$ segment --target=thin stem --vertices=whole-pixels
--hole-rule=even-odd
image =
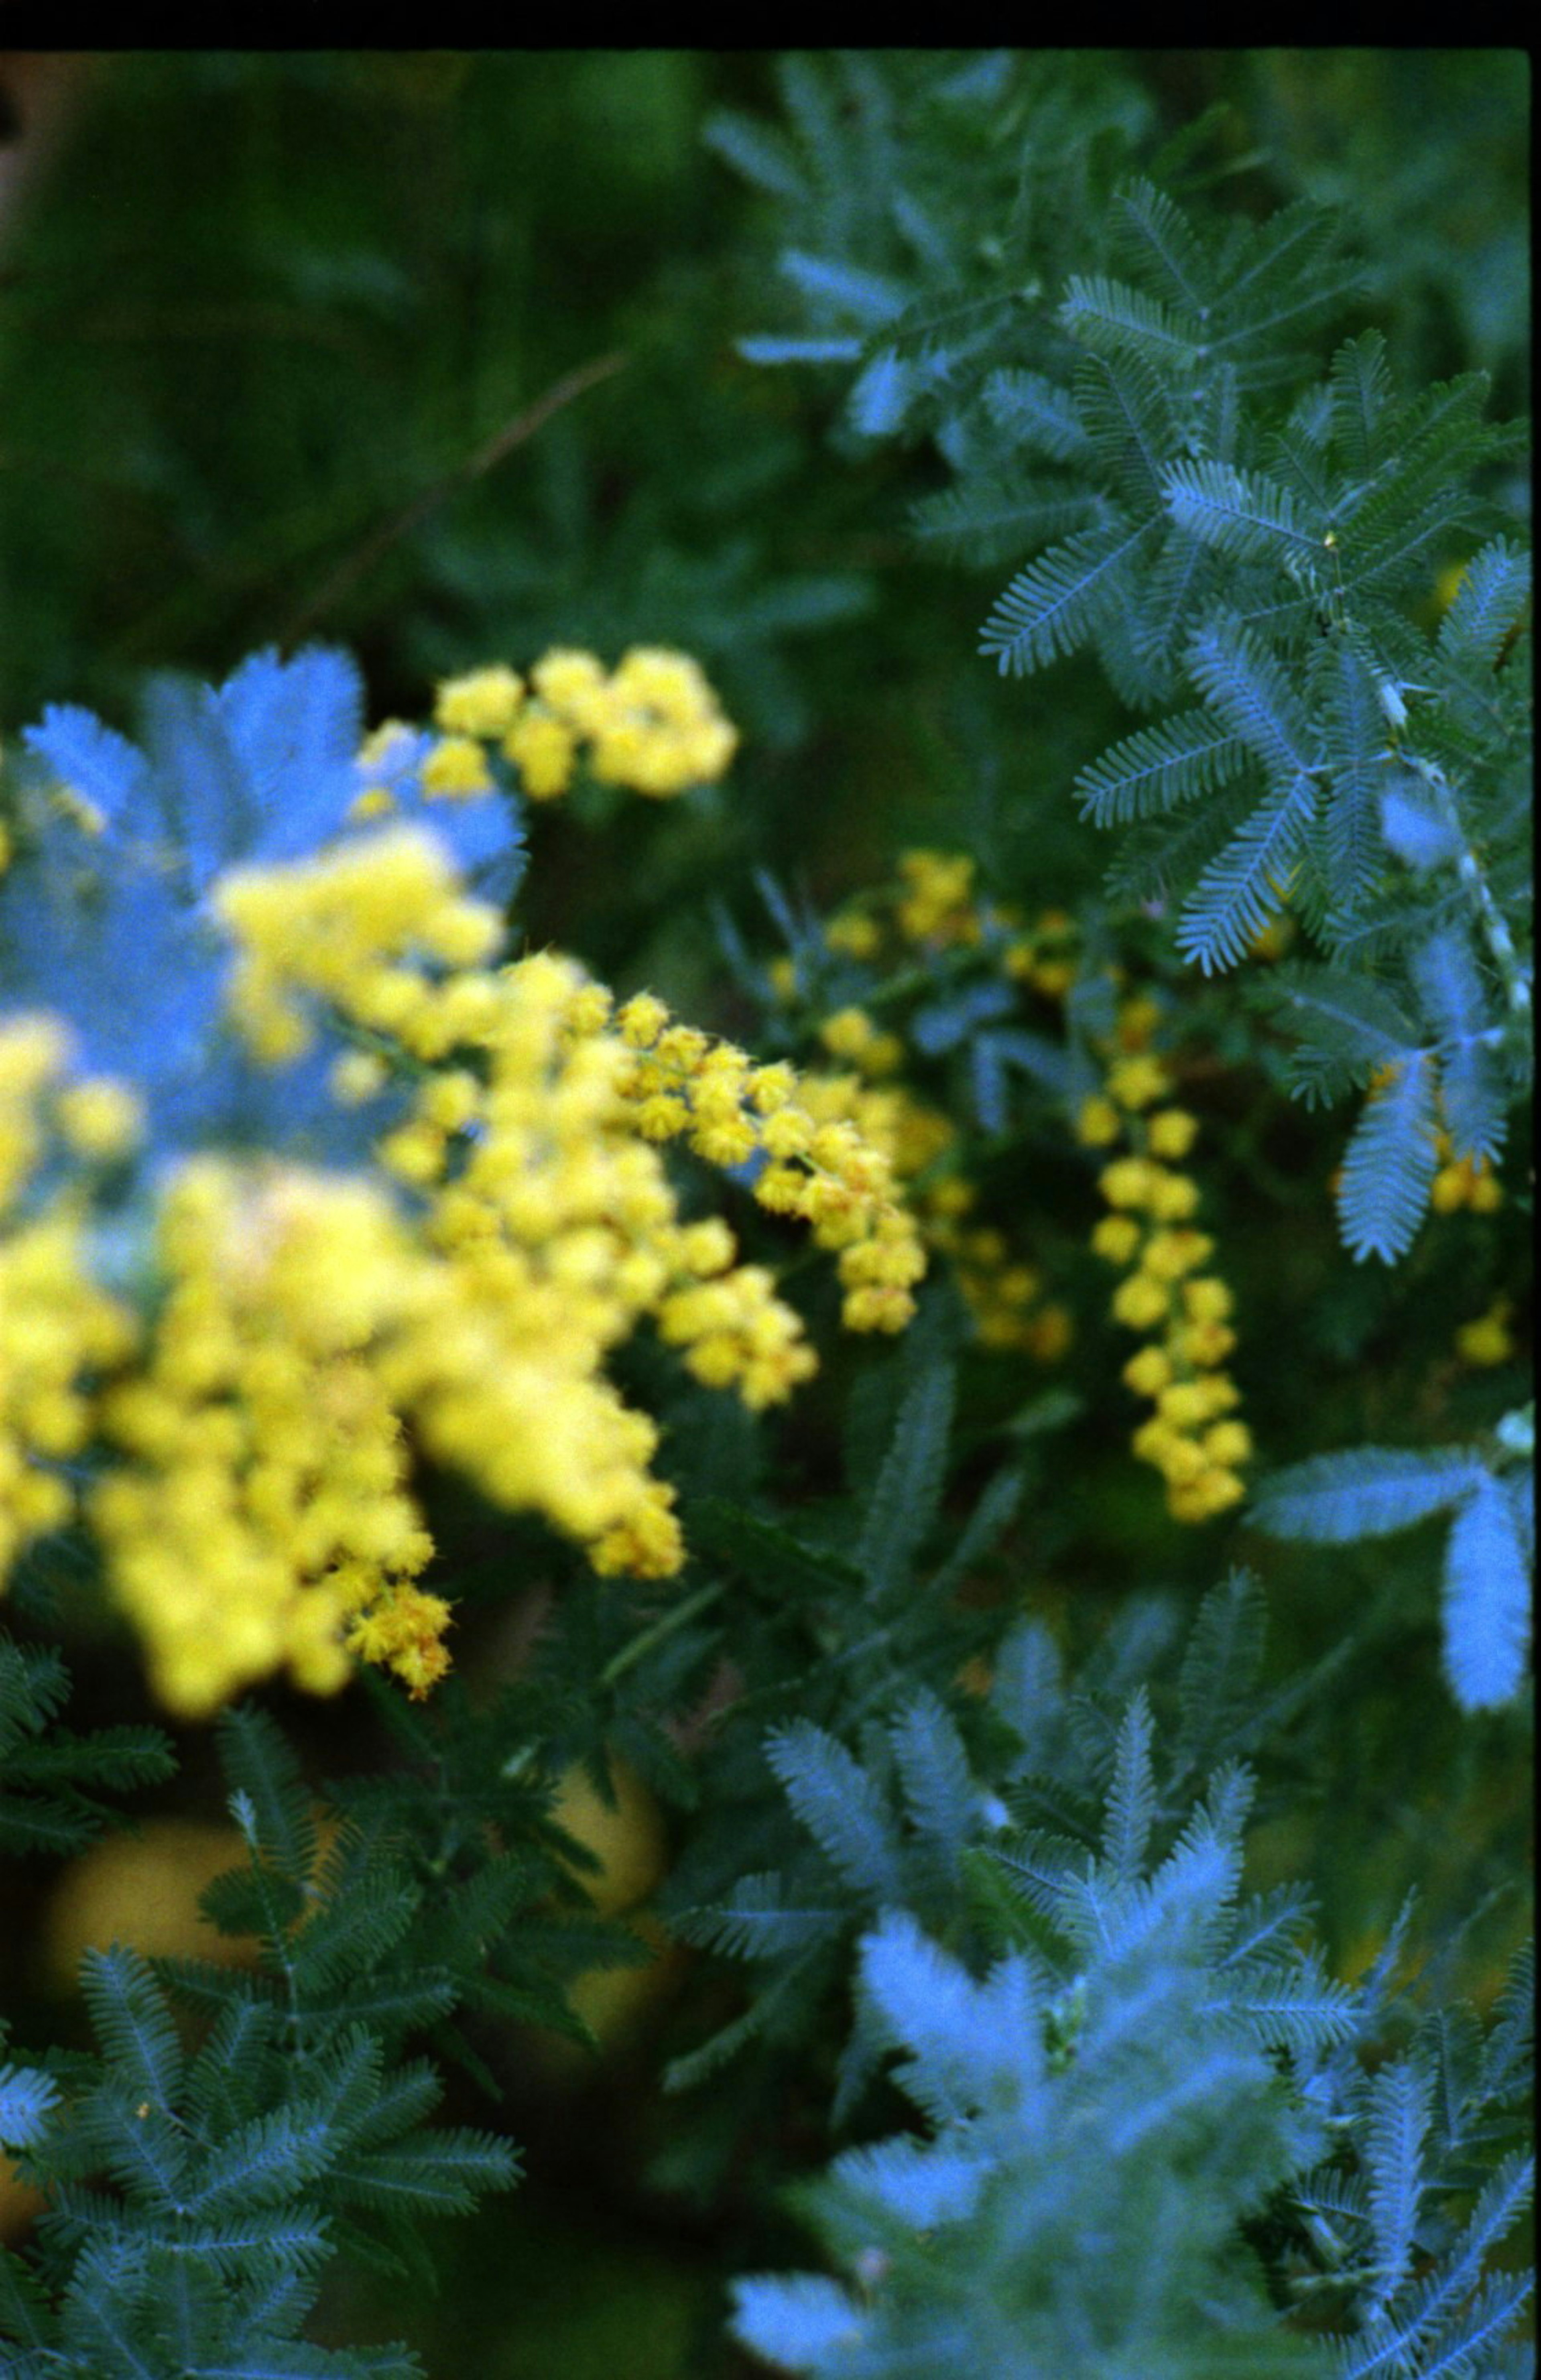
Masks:
[[[719,1598],[725,1592],[723,1583],[720,1582],[702,1588],[668,1610],[620,1650],[601,1672],[600,1684],[609,1688],[659,1644]]]

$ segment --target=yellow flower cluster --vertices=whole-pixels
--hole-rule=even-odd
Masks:
[[[896,929],[905,941],[936,949],[957,945],[973,946],[980,940],[980,917],[971,895],[977,863],[968,855],[941,853],[931,849],[912,849],[900,854],[898,868],[902,889],[892,909]]]
[[[414,1585],[433,1548],[406,1487],[400,1421],[379,1358],[384,1334],[425,1315],[420,1266],[385,1196],[372,1185],[287,1168],[200,1159],[184,1162],[168,1184],[158,1214],[156,1256],[166,1287],[142,1365],[102,1398],[101,1431],[120,1460],[89,1494],[88,1514],[105,1552],[115,1593],[145,1641],[155,1688],[171,1708],[197,1717],[285,1663],[300,1687],[334,1692],[350,1674],[350,1652],[387,1662],[419,1694],[443,1672],[449,1606]]]
[[[979,898],[975,892],[976,862],[966,854],[912,848],[899,855],[896,883],[880,888],[836,914],[826,925],[824,940],[830,950],[862,961],[882,955],[886,925],[900,944],[928,950],[997,947],[1003,974],[1047,997],[1062,1000],[1075,980],[1077,931],[1074,921],[1064,911],[1045,910],[1029,925],[1015,905]],[[792,961],[772,962],[772,981],[781,995],[789,998],[795,988]],[[861,1063],[860,1050],[836,1051]]]
[[[51,1132],[87,1162],[106,1163],[127,1153],[139,1139],[143,1121],[142,1103],[125,1086],[109,1077],[87,1077],[66,1083],[61,1079],[70,1054],[71,1036],[62,1022],[46,1014],[25,1014],[0,1021],[0,1216],[13,1205],[42,1155]]]
[[[1480,1318],[1459,1328],[1455,1335],[1455,1351],[1461,1363],[1476,1368],[1493,1367],[1508,1361],[1516,1354],[1512,1328],[1512,1302],[1508,1296],[1499,1296]]]
[[[46,1016],[22,1015],[0,1022],[0,1587],[29,1544],[71,1519],[75,1501],[67,1480],[51,1466],[78,1455],[91,1436],[91,1404],[84,1382],[125,1360],[136,1338],[129,1313],[91,1281],[86,1254],[87,1212],[80,1199],[58,1193],[27,1214],[15,1211],[55,1132],[67,1140],[69,1122],[88,1145],[135,1124],[138,1108],[117,1086],[102,1080],[62,1085],[70,1042],[63,1025]]]
[[[996,948],[1003,974],[1047,997],[1062,1000],[1076,978],[1075,923],[1062,911],[1045,911],[1029,929],[1014,906],[978,899],[975,891],[976,862],[967,855],[919,848],[900,854],[896,881],[868,892],[828,920],[823,937],[830,951],[864,963],[900,955],[906,946],[926,950]],[[1073,1320],[1062,1305],[1040,1303],[1041,1279],[994,1226],[964,1222],[975,1204],[975,1188],[954,1172],[910,1191],[927,1246],[947,1256],[983,1345],[1053,1362],[1067,1350],[1073,1337]],[[868,1078],[884,1078],[887,1106],[866,1094],[860,1128],[892,1159],[896,1178],[909,1186],[957,1136],[951,1122],[888,1079],[904,1064],[906,1047],[900,1034],[880,1030],[862,1007],[850,1004],[824,1019],[817,1029],[825,1049]],[[785,954],[770,963],[770,986],[779,998],[793,1000],[799,988],[795,959]]]
[[[448,851],[431,832],[399,823],[290,865],[249,867],[228,872],[214,889],[212,907],[237,946],[237,962],[229,995],[232,1013],[256,1055],[270,1064],[301,1056],[315,1038],[308,1003],[323,1001],[358,1026],[396,1038],[421,1059],[441,1056],[476,1023],[465,994],[429,980],[429,965],[466,970],[492,953],[504,932],[498,911],[464,894]]]
[[[831,1056],[855,1066],[863,1076],[876,1078],[893,1074],[904,1064],[905,1050],[901,1036],[879,1028],[865,1009],[853,1005],[841,1009],[823,1020],[818,1031],[821,1043]]]
[[[1453,1145],[1448,1133],[1438,1132],[1436,1144],[1440,1164],[1431,1185],[1431,1202],[1436,1213],[1448,1214],[1465,1208],[1475,1213],[1493,1213],[1502,1205],[1502,1188],[1486,1160],[1465,1157],[1454,1160]]]
[[[744,1052],[671,1020],[661,1002],[641,994],[613,1016],[611,996],[570,962],[548,953],[500,968],[479,965],[497,937],[491,913],[463,897],[446,856],[421,829],[400,827],[300,865],[241,872],[218,890],[215,906],[237,944],[232,999],[237,1019],[261,1055],[288,1055],[313,1033],[317,1002],[374,1041],[340,1058],[331,1078],[339,1099],[368,1099],[388,1076],[388,1044],[399,1044],[398,1064],[449,1060],[423,1075],[409,1111],[376,1145],[380,1164],[423,1198],[417,1255],[438,1264],[432,1297],[418,1279],[407,1306],[433,1318],[408,1330],[389,1299],[376,1318],[373,1371],[432,1453],[469,1473],[494,1501],[536,1508],[586,1544],[595,1567],[661,1576],[679,1569],[684,1551],[670,1489],[647,1472],[657,1433],[648,1417],[624,1407],[601,1371],[608,1352],[647,1317],[706,1385],[733,1388],[754,1409],[784,1398],[817,1363],[764,1268],[736,1264],[734,1237],[722,1222],[680,1223],[659,1144],[678,1137],[712,1164],[766,1159],[755,1190],[768,1208],[804,1216],[819,1244],[837,1250],[850,1328],[898,1330],[915,1309],[909,1288],[925,1269],[915,1224],[894,1197],[892,1164],[785,1066],[754,1067]],[[372,1658],[403,1590],[397,1580],[353,1623],[348,1645]]]
[[[1062,911],[1051,910],[1041,913],[1031,928],[1017,931],[1004,953],[1004,973],[1047,998],[1062,1002],[1074,985],[1078,972],[1077,932],[1074,920]],[[1000,914],[1005,923],[1021,926],[1016,913],[1002,909]]]
[[[962,1222],[977,1196],[973,1186],[955,1174],[940,1183],[920,1203],[927,1243],[952,1257],[956,1283],[970,1311],[979,1344],[994,1351],[1025,1353],[1042,1364],[1057,1361],[1072,1344],[1074,1328],[1069,1311],[1059,1302],[1040,1303],[1043,1281],[1037,1269],[1013,1257],[1007,1237],[999,1228]]]
[[[842,1319],[851,1330],[897,1331],[914,1316],[913,1285],[924,1275],[926,1260],[915,1218],[896,1197],[895,1169],[890,1157],[865,1135],[850,1111],[856,1078],[832,1078],[839,1089],[813,1076],[799,1079],[786,1064],[754,1066],[740,1049],[670,1021],[662,1002],[643,993],[618,1011],[615,1022],[633,1058],[622,1083],[640,1133],[655,1143],[679,1138],[712,1164],[734,1168],[759,1156],[767,1160],[753,1181],[753,1196],[769,1210],[807,1221],[817,1245],[838,1252],[837,1270],[844,1291]]]
[[[1114,1318],[1137,1331],[1160,1334],[1159,1342],[1143,1347],[1123,1368],[1126,1384],[1154,1403],[1155,1413],[1133,1436],[1133,1450],[1166,1479],[1168,1509],[1175,1519],[1197,1523],[1235,1504],[1245,1492],[1239,1470],[1252,1452],[1250,1432],[1233,1415],[1239,1392],[1222,1367],[1234,1344],[1231,1293],[1223,1281],[1202,1269],[1213,1253],[1213,1240],[1191,1225],[1199,1203],[1198,1184],[1178,1168],[1196,1138],[1196,1120],[1180,1107],[1163,1105],[1172,1088],[1167,1071],[1147,1046],[1155,1014],[1148,1001],[1130,1001],[1120,1014],[1121,1053],[1110,1067],[1104,1091],[1085,1100],[1077,1121],[1078,1137],[1092,1148],[1123,1148],[1099,1176],[1099,1188],[1111,1211],[1097,1225],[1091,1241],[1095,1251],[1127,1273],[1111,1301]]]
[[[530,688],[505,664],[484,668],[440,685],[434,718],[444,737],[424,767],[424,792],[451,795],[484,791],[491,781],[483,747],[495,744],[517,772],[530,799],[552,799],[568,791],[584,746],[589,771],[597,779],[661,799],[721,776],[731,762],[738,739],[698,663],[683,652],[636,646],[608,676],[594,654],[553,648],[530,671]]]

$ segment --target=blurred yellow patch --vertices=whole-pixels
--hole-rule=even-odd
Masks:
[[[582,1767],[571,1767],[560,1783],[551,1815],[601,1862],[598,1873],[580,1872],[579,1878],[600,1912],[609,1916],[627,1912],[647,1897],[662,1878],[666,1864],[666,1837],[661,1814],[654,1796],[625,1763],[612,1761],[610,1769],[617,1805],[609,1807]],[[628,1977],[637,1971],[619,1971]]]
[[[150,1955],[194,1955],[233,1964],[249,1963],[256,1948],[249,1939],[222,1936],[198,1913],[198,1896],[217,1875],[246,1862],[246,1844],[237,1828],[168,1818],[148,1822],[138,1838],[113,1837],[94,1845],[67,1866],[44,1911],[38,1952],[44,1980],[56,1990],[74,1990],[83,1952],[118,1943]]]
[[[8,2158],[0,2155],[0,2242],[15,2240],[27,2231],[45,2204],[42,2194],[20,2180],[14,2163]]]

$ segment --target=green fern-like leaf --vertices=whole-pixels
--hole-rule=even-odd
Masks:
[[[1437,1163],[1434,1059],[1430,1053],[1420,1050],[1399,1062],[1389,1080],[1365,1101],[1343,1158],[1337,1200],[1344,1243],[1358,1262],[1374,1256],[1389,1264],[1407,1251],[1425,1216]]]
[[[1149,540],[1152,526],[1147,521],[1132,527],[1122,516],[1115,514],[1100,526],[1083,532],[1052,548],[1016,577],[999,600],[981,634],[980,652],[997,659],[1001,673],[1023,675],[1078,649],[1121,599],[1131,565]]]
[[[1231,843],[1206,866],[1183,907],[1176,936],[1179,952],[1209,973],[1236,964],[1272,917],[1280,913],[1302,860],[1317,807],[1317,788],[1311,776],[1301,775],[1287,786],[1266,795]]]

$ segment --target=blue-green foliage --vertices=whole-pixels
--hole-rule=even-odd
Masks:
[[[1468,1711],[1496,1707],[1517,1698],[1525,1681],[1534,1566],[1534,1485],[1527,1460],[1522,1468],[1499,1456],[1497,1467],[1476,1449],[1401,1450],[1367,1446],[1309,1459],[1272,1473],[1260,1489],[1249,1516],[1256,1525],[1279,1537],[1316,1544],[1348,1544],[1401,1531],[1434,1515],[1450,1515],[1443,1572],[1443,1648],[1446,1675],[1459,1706]]]
[[[1017,1819],[1023,1853],[1054,1874],[1100,1853],[1112,1877],[1135,1875],[1152,1830],[1172,1838],[1217,1759],[1236,1759],[1283,1727],[1313,1692],[1306,1681],[1265,1700],[1257,1692],[1265,1623],[1256,1583],[1239,1572],[1205,1600],[1174,1684],[1179,1712],[1162,1803],[1151,1804],[1145,1684],[1171,1650],[1172,1612],[1159,1601],[1134,1599],[1072,1688],[1042,1624],[1022,1621],[996,1639],[993,1684],[985,1707],[958,1694],[941,1660],[928,1688],[887,1668],[887,1646],[854,1614],[847,1639],[863,1658],[854,1674],[831,1658],[822,1725],[802,1717],[770,1730],[753,1772],[725,1746],[714,1799],[726,1805],[716,1828],[705,1828],[672,1879],[661,1903],[673,1931],[748,1968],[746,2004],[673,2064],[670,2079],[680,2089],[712,2078],[757,2040],[769,2046],[797,2041],[839,1990],[861,1928],[898,1907],[981,1960],[996,1937],[995,1890],[976,1857]],[[845,2120],[869,2088],[883,2046],[859,1999],[840,2061],[834,2120]],[[1305,2022],[1324,1986],[1313,1970],[1297,1992]],[[735,1735],[753,1740],[746,1714]]]
[[[325,2351],[299,2338],[324,2265],[340,2246],[421,2277],[415,2227],[424,2216],[462,2211],[517,2177],[508,2145],[472,2129],[428,2124],[442,2086],[430,2064],[399,2056],[401,2035],[445,2010],[456,1989],[443,1969],[394,1971],[392,1954],[410,1933],[421,1897],[405,1868],[345,1825],[318,1876],[315,1826],[299,1772],[272,1721],[249,1710],[232,1712],[221,1727],[232,1808],[250,1845],[249,1864],[210,1887],[204,1905],[224,1930],[256,1933],[261,1952],[251,1973],[189,1961],[152,1962],[122,1947],[88,1953],[82,1981],[99,2046],[94,2058],[60,2058],[48,2123],[10,2131],[50,2194],[33,2253],[0,2262],[0,2330],[7,2375],[31,2380],[63,2370],[127,2380],[146,2375],[336,2374],[338,2380],[383,2380],[420,2370],[406,2349]],[[190,2048],[175,2019],[177,2001],[201,2020]]]
[[[367,771],[358,759],[364,709],[362,682],[349,655],[315,647],[286,660],[259,652],[217,688],[167,677],[150,683],[138,747],[79,707],[55,704],[28,734],[17,795],[16,861],[0,879],[0,998],[62,1014],[77,1033],[82,1062],[124,1076],[147,1098],[157,1157],[188,1145],[245,1142],[355,1162],[384,1123],[387,1100],[348,1111],[328,1098],[324,1045],[278,1075],[252,1064],[221,1020],[227,955],[207,903],[215,877],[236,866],[293,861],[359,831],[348,809],[366,783],[388,786],[399,819],[422,820],[447,845],[475,888],[500,905],[511,896],[522,866],[518,799],[508,785],[472,800],[425,802],[419,771],[434,738],[406,730]]]
[[[68,1692],[67,1673],[57,1653],[0,1634],[0,1849],[8,1854],[42,1852],[55,1855],[79,1851],[115,1820],[115,1811],[99,1797],[159,1782],[175,1772],[175,1759],[167,1738],[152,1727],[124,1725],[79,1733],[59,1720]]]
[[[986,621],[982,650],[1018,676],[1089,649],[1122,705],[1157,717],[1086,762],[1074,788],[1087,819],[1125,837],[1110,888],[1172,914],[1175,950],[1207,973],[1234,966],[1287,907],[1317,946],[1312,974],[1341,996],[1303,1006],[1289,978],[1278,984],[1277,1021],[1302,1039],[1303,1087],[1326,1099],[1388,1078],[1351,1140],[1340,1207],[1345,1243],[1357,1258],[1402,1257],[1426,1208],[1438,1123],[1462,1156],[1494,1156],[1530,1075],[1528,556],[1490,488],[1493,466],[1521,453],[1517,432],[1485,423],[1483,374],[1400,395],[1377,330],[1320,345],[1362,286],[1340,219],[1303,200],[1261,222],[1190,212],[1128,160],[1132,120],[1114,86],[1045,88],[1027,63],[995,55],[968,78],[869,59],[783,78],[796,143],[720,124],[717,145],[772,193],[795,243],[781,263],[831,361],[843,334],[857,370],[848,417],[862,436],[929,440],[953,476],[917,512],[918,531],[978,567],[1029,554]],[[1079,250],[1043,187],[1079,135]],[[1425,624],[1438,567],[1470,555],[1462,588],[1432,637]],[[965,144],[954,114],[966,86],[976,137]],[[768,139],[783,170],[753,170]]]
[[[831,1995],[861,1923],[892,1903],[941,1911],[957,1896],[960,1849],[989,1819],[962,1734],[936,1688],[968,1650],[968,1637],[945,1609],[954,1581],[983,1556],[1010,1518],[1021,1481],[1011,1469],[996,1475],[951,1552],[920,1581],[916,1572],[940,1511],[954,1390],[951,1365],[937,1356],[901,1363],[875,1445],[858,1416],[850,1462],[865,1490],[849,1551],[819,1547],[725,1505],[705,1508],[699,1533],[709,1555],[765,1581],[782,1604],[801,1588],[822,1648],[817,1694],[785,1693],[803,1711],[765,1735],[762,1753],[741,1725],[714,1781],[721,1816],[703,1829],[663,1896],[671,1925],[684,1938],[748,1963],[755,1973],[748,2007],[671,2067],[673,2087],[701,2082],[758,2036],[795,2038]],[[877,2045],[858,2025],[843,2054],[835,2110],[843,2116],[870,2078]],[[855,1755],[835,1727],[855,1733],[862,1755]],[[806,1715],[810,1698],[825,1723]]]
[[[1068,1697],[1040,1634],[1026,1628],[1003,1651],[993,1698],[1042,1767],[999,1779],[1018,1815],[1059,1800],[1062,1830],[1000,1820],[962,1852],[962,1904],[921,1920],[891,1869],[886,1906],[858,1945],[855,2015],[915,2114],[910,2130],[844,2152],[794,2202],[843,2277],[755,2276],[735,2285],[734,2336],[780,2369],[812,2374],[1122,2372],[1136,2341],[1141,2372],[1173,2374],[1487,2370],[1461,2357],[1511,2326],[1527,2288],[1523,2275],[1483,2275],[1485,2259],[1520,2216],[1530,2184],[1530,2161],[1518,2152],[1528,2078],[1523,1962],[1486,2039],[1469,2011],[1442,2012],[1373,2075],[1362,2058],[1388,2019],[1394,1943],[1357,1994],[1330,1979],[1303,1932],[1304,1903],[1289,1890],[1244,1899],[1240,1886],[1252,1779],[1234,1762],[1183,1788],[1221,1710],[1244,1710],[1262,1645],[1256,1586],[1239,1575],[1209,1597],[1185,1653],[1174,1752],[1165,1755],[1147,1687],[1136,1686],[1115,1721],[1104,1673]],[[801,1814],[834,1862],[852,1861],[849,1807],[863,1804],[855,1861],[869,1889],[888,1858],[870,1779],[825,1742],[778,1757]],[[1282,2313],[1320,2303],[1333,2342],[1283,2328]],[[1463,2227],[1446,2209],[1472,2182],[1479,2142],[1481,2197]],[[969,1811],[961,1765],[944,1796],[961,1830]]]
[[[262,1711],[241,1706],[220,1721],[222,1765],[249,1858],[206,1888],[201,1906],[220,1931],[257,1938],[249,1969],[186,1957],[149,1960],[120,1947],[89,1954],[82,1981],[99,2046],[92,2055],[55,2052],[0,2069],[0,2136],[49,2193],[32,2247],[0,2258],[0,2367],[10,2380],[42,2380],[61,2371],[115,2380],[271,2374],[376,2380],[421,2369],[406,2349],[325,2350],[302,2336],[326,2263],[340,2252],[422,2284],[428,2273],[418,2228],[426,2216],[461,2212],[518,2173],[508,2144],[477,2130],[429,2121],[443,2089],[433,2065],[406,2049],[414,2033],[490,2080],[449,2020],[460,2004],[585,2031],[562,2007],[561,1976],[606,1955],[602,1929],[541,1904],[560,1881],[561,1836],[542,1819],[550,1788],[500,1778],[507,1755],[462,1708],[459,1727],[405,1720],[420,1762],[438,1766],[444,1788],[438,1821],[425,1823],[419,1770],[355,1779],[323,1835],[315,1802],[282,1734]],[[7,1706],[62,1696],[62,1676],[8,1647],[0,1683]],[[56,1730],[59,1779],[138,1782],[132,1764],[86,1760],[94,1742]]]

